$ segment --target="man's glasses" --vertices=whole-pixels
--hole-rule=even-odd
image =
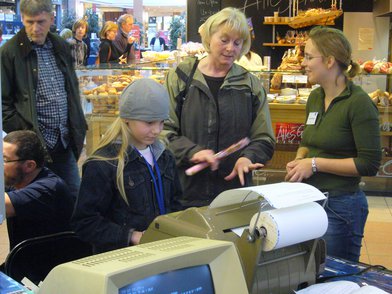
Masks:
[[[5,158],[3,158],[3,162],[5,163],[9,163],[16,162],[26,161],[28,159],[19,159],[9,160]]]

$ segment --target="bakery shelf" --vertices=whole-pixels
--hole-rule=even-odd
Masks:
[[[327,25],[332,22],[334,25],[334,20],[341,15],[342,15],[343,11],[341,10],[331,10],[331,11],[312,16],[297,16],[292,20],[288,23],[289,26],[295,29],[306,27],[314,25],[321,25],[319,24]]]
[[[263,43],[263,46],[274,47],[294,47],[298,44],[291,44],[285,43],[281,44],[277,43]]]
[[[287,25],[290,23],[288,22],[263,22],[264,25]]]

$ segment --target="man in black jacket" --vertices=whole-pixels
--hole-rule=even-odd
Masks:
[[[78,172],[77,161],[82,150],[87,126],[81,106],[77,79],[74,69],[69,47],[65,40],[55,34],[48,32],[54,19],[51,0],[21,0],[20,9],[24,26],[18,33],[1,48],[1,68],[3,128],[5,132],[26,129],[36,131],[47,151],[47,166],[64,180],[68,185],[72,194],[76,198],[80,183],[80,177]]]

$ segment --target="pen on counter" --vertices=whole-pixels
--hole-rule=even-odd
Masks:
[[[250,143],[250,139],[246,137],[237,142],[237,143],[233,144],[227,148],[215,154],[214,153],[214,157],[220,160],[237,151],[243,148],[249,144]],[[208,167],[209,163],[205,162],[201,162],[191,167],[185,171],[186,175],[191,176]]]

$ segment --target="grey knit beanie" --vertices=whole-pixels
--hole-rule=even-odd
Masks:
[[[131,119],[145,121],[155,121],[169,119],[169,99],[167,91],[162,85],[151,79],[143,78],[134,81],[124,89],[120,97],[119,106],[120,117],[126,119]]]

